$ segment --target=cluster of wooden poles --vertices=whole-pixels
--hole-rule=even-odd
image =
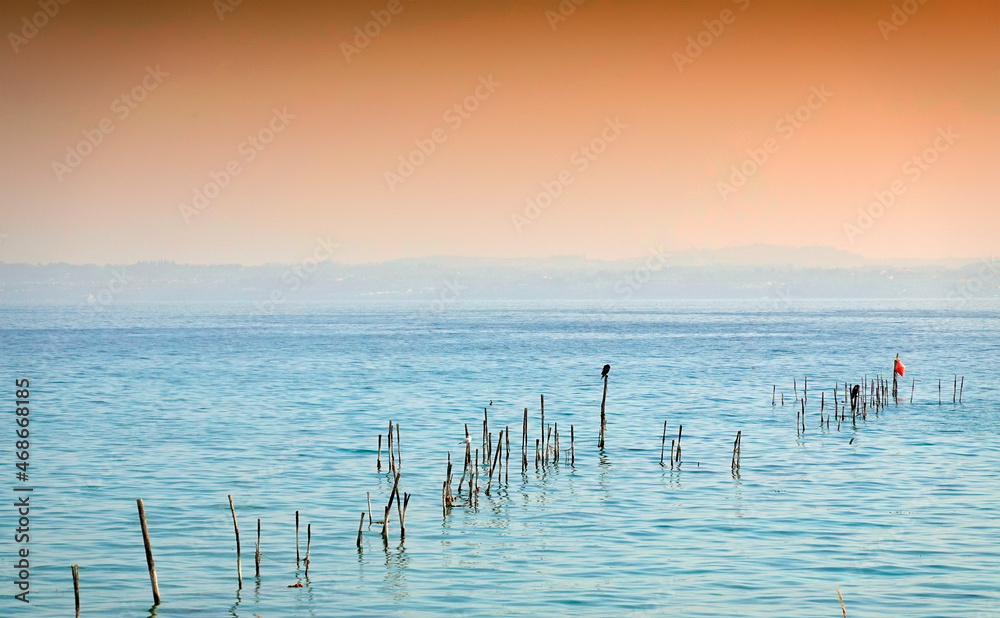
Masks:
[[[876,416],[890,404],[898,405],[901,399],[898,384],[897,374],[894,369],[891,382],[880,374],[870,378],[866,374],[859,383],[854,384],[844,381],[843,386],[843,398],[839,399],[838,390],[840,384],[836,383],[833,388],[832,409],[838,432],[842,421],[846,421],[846,411],[849,405],[852,415],[852,426],[856,426],[858,420],[867,421],[867,413],[870,407]],[[808,377],[804,377],[802,397],[798,394],[797,379],[793,377],[793,394],[798,407],[796,421],[797,434],[806,432],[806,406],[808,399]],[[821,391],[819,418],[820,427],[830,428],[830,413],[826,412],[825,391]],[[954,380],[953,403],[961,403],[965,377],[956,375]],[[772,385],[772,406],[778,405],[776,385]],[[915,389],[915,378],[912,378],[909,402],[912,403]],[[938,386],[939,396],[939,406],[941,403],[941,379]],[[780,405],[784,406],[784,391],[780,395]]]
[[[464,424],[465,444],[463,463],[463,471],[456,489],[453,483],[453,467],[450,450],[447,456],[446,473],[442,485],[442,508],[445,516],[453,507],[475,507],[478,503],[478,495],[481,489],[479,481],[480,469],[484,470],[488,482],[483,493],[490,495],[495,477],[498,485],[509,482],[511,448],[510,443],[511,431],[508,424],[499,430],[495,444],[489,422],[489,408],[484,408],[480,445],[473,449],[468,424]],[[565,453],[561,447],[561,438],[557,422],[545,423],[544,394],[540,394],[540,436],[534,440],[534,464],[536,469],[558,462],[567,452],[570,465],[575,467],[575,427],[570,424],[570,447]],[[528,408],[524,408],[521,441],[521,473],[526,472],[529,466],[529,453],[531,449]]]
[[[380,524],[383,543],[388,545],[388,538],[391,512],[394,501],[396,503],[401,539],[405,538],[405,518],[411,494],[406,492],[400,492],[401,466],[401,438],[399,424],[390,420],[387,433],[388,459],[388,469],[393,478],[393,485],[386,505],[383,512],[383,519],[377,522],[373,521],[370,492],[367,493],[367,500],[368,510],[361,513],[356,543],[357,547],[361,550],[366,513],[369,531],[373,524]],[[377,471],[382,471],[382,434],[378,434]],[[395,430],[395,440],[392,438]]]
[[[498,484],[509,481],[510,459],[510,426],[500,429],[494,447],[493,432],[489,429],[489,408],[484,408],[481,444],[474,450],[467,423],[465,429],[463,471],[456,490],[453,485],[453,467],[449,450],[445,478],[442,485],[442,506],[445,517],[454,507],[475,507],[478,503],[480,468],[485,470],[487,478],[485,494],[489,496],[495,477]],[[867,411],[871,407],[876,415],[890,403],[899,404],[897,377],[894,369],[891,382],[879,374],[870,379],[866,376],[857,384],[843,383],[843,399],[839,395],[840,382],[833,387],[832,410],[839,431],[849,405],[852,413],[852,425],[867,420]],[[366,517],[369,531],[373,525],[380,525],[383,542],[387,544],[393,502],[396,506],[401,539],[405,538],[405,517],[411,494],[400,490],[401,471],[400,426],[390,420],[386,436],[389,473],[393,476],[393,484],[380,521],[374,521],[369,491],[367,495],[367,511],[361,512],[356,544],[361,549]],[[544,393],[540,397],[540,434],[534,441],[534,464],[536,469],[559,462],[562,455],[558,423],[545,423]],[[161,600],[143,502],[138,498],[137,504],[154,604],[159,605]],[[793,377],[793,394],[798,407],[796,421],[797,434],[806,432],[806,404],[808,400],[808,376],[799,397],[797,379]],[[521,441],[521,472],[527,472],[531,447],[528,409],[524,408]],[[301,557],[299,539],[299,511],[295,512],[296,565],[304,565],[307,577],[310,562],[311,524],[307,524],[306,556]],[[242,567],[240,533],[233,499],[230,494],[229,501],[236,540],[238,586],[242,589]],[[682,462],[681,440],[684,426],[679,425],[676,439],[671,439],[669,466],[679,468]],[[600,413],[599,449],[604,449],[606,432],[606,405],[608,378],[605,374]],[[738,431],[734,440],[731,467],[734,476],[739,474],[742,431]],[[965,377],[955,375],[953,389],[953,403],[961,403]],[[257,538],[255,550],[255,574],[260,577],[261,520],[257,519]],[[826,412],[825,391],[820,392],[820,426],[830,428],[830,414]],[[80,611],[79,575],[78,565],[72,565],[72,569],[77,615]],[[575,429],[570,424],[569,464],[575,467]],[[664,421],[661,442],[660,466],[665,466],[665,446],[668,424]],[[383,435],[379,433],[376,467],[381,472]],[[775,384],[772,389],[772,406],[779,405]],[[916,378],[911,381],[910,401],[912,404]],[[780,395],[780,405],[785,406],[783,391]],[[941,383],[939,379],[939,405],[941,401]]]

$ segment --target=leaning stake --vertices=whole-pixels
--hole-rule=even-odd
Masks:
[[[142,499],[137,499],[137,504],[140,521],[145,549],[147,564],[150,577],[154,606],[160,604],[160,596],[155,568],[143,503]]]
[[[242,586],[241,553],[239,531],[232,498],[230,494],[228,497],[232,515],[236,540],[237,559],[238,579],[238,586],[241,590]]]

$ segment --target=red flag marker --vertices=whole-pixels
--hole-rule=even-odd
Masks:
[[[901,377],[904,376],[905,370],[905,366],[898,357],[895,360],[895,373],[898,373]]]

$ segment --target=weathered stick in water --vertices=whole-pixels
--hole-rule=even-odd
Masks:
[[[299,512],[297,509],[295,512],[295,535],[296,557],[296,565],[298,566],[300,562],[299,535]]]
[[[365,514],[362,510],[361,514],[361,518],[359,523],[359,527],[357,536],[357,540],[356,544],[359,549],[361,548],[362,536],[362,527],[364,523],[365,518]]]
[[[912,405],[913,400],[913,396],[915,385],[915,376],[912,380],[911,387],[911,391],[910,402]]]
[[[732,460],[731,468],[734,472],[739,470],[740,464],[740,451],[741,433],[741,429],[737,434],[737,435],[734,441]]]
[[[255,548],[255,575],[258,579],[260,576],[260,562],[261,554],[260,549],[261,527],[261,521],[259,517],[257,520],[257,538]]]
[[[957,374],[955,377],[953,389],[953,404],[957,403],[956,402],[957,390],[957,384],[958,380],[957,379]]]
[[[544,408],[544,394],[541,394],[540,397],[540,437],[543,454],[545,449],[545,431]],[[543,459],[544,461],[544,454]]]
[[[777,385],[773,385],[772,394],[772,406],[776,405],[775,404],[776,386]]]
[[[307,523],[307,549],[306,554],[304,559],[305,571],[305,575],[308,576],[308,573],[310,561],[309,556],[310,556],[311,542],[311,523]]]
[[[78,565],[73,564],[71,568],[73,581],[75,604],[75,609],[78,617],[80,613],[80,605],[79,582]]]
[[[675,468],[674,467],[674,457],[675,445],[675,441],[676,440],[672,439],[671,446],[670,460],[671,464],[671,469]]]
[[[681,441],[683,425],[680,425],[677,440],[675,456],[676,458],[676,462],[679,466],[681,459]]]
[[[378,439],[377,463],[377,471],[380,471],[382,466],[381,461],[382,440],[382,436],[383,435],[379,434]]]
[[[605,439],[606,419],[605,408],[608,380],[608,375],[604,375],[604,385],[601,405],[600,418],[600,428],[598,448],[603,449],[605,446]]]
[[[160,595],[153,557],[151,547],[148,529],[142,499],[137,499],[137,504],[145,550],[147,563],[151,584],[154,605],[160,605]]]
[[[408,504],[411,494],[404,492],[404,497],[402,510],[400,513],[400,519],[401,539],[405,537],[405,517]]]
[[[385,516],[383,522],[382,534],[383,538],[387,538],[388,532],[388,528],[392,503],[395,498],[398,488],[401,473],[397,472],[394,475],[394,484],[387,504],[385,508]],[[446,482],[445,481],[447,487],[447,480]]]
[[[962,393],[964,389],[964,376],[962,376],[961,379],[961,383],[959,389],[959,399],[958,401],[960,405],[962,402]]]
[[[401,466],[401,448],[400,427],[399,423],[396,423],[396,462],[397,468]]]
[[[939,378],[939,405],[941,405],[941,381]]]
[[[509,438],[510,434],[509,426],[505,426],[504,437],[505,435],[505,462],[504,466],[505,482],[509,483],[509,470],[510,448],[510,442]]]
[[[393,440],[393,423],[390,419],[389,424],[387,438],[387,446],[388,454],[390,458],[389,464],[389,468],[390,472],[395,472],[395,468],[394,451],[392,444]]]
[[[661,454],[660,465],[663,466],[664,464],[664,459],[665,439],[667,428],[667,421],[665,420],[664,422],[662,438],[661,439]]]
[[[234,530],[236,538],[237,563],[238,573],[238,588],[242,588],[241,552],[239,531],[233,501],[230,494],[228,498],[234,525]]]
[[[843,618],[847,618],[846,608],[843,601],[843,598],[838,586],[836,589],[838,596],[839,601],[842,609],[842,612]]]

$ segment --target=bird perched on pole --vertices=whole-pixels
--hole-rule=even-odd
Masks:
[[[611,368],[610,364],[605,364],[603,368],[601,376],[602,378],[606,378],[607,377],[609,373]]]

